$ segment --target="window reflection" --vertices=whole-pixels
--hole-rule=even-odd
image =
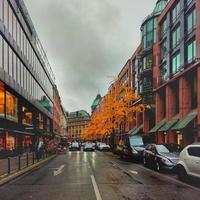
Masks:
[[[10,93],[11,92],[6,91],[6,118],[13,121],[18,121],[18,115],[17,117],[18,112],[17,105],[18,105],[18,101],[17,97],[16,97]]]
[[[4,110],[5,104],[5,95],[4,86],[0,81],[0,117],[3,117],[4,119],[5,115],[5,108]]]
[[[15,139],[14,134],[12,134],[8,132],[6,132],[6,150],[11,151],[15,150]]]
[[[22,121],[23,125],[29,125],[29,126],[33,125],[33,114],[32,113],[27,107],[23,106],[22,109]]]

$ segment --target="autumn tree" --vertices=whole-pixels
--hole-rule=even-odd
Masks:
[[[114,134],[119,127],[119,125],[123,123],[123,124],[130,120],[134,120],[135,119],[129,117],[132,113],[136,112],[140,112],[144,111],[145,107],[145,105],[139,103],[135,104],[133,104],[142,98],[134,93],[136,92],[130,87],[126,86],[122,84],[118,81],[114,81],[116,82],[112,83],[108,92],[104,97],[101,103],[102,109],[98,112],[93,115],[92,118],[91,122],[87,128],[82,135],[84,139],[90,139],[101,138],[105,136],[105,135],[109,135]]]

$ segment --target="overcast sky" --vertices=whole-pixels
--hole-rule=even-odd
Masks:
[[[111,80],[110,76],[116,76],[140,43],[140,26],[142,21],[147,15],[151,13],[157,0],[33,0],[24,0],[29,12],[37,32],[49,59],[56,78],[56,83],[65,109],[69,111],[84,109],[90,112],[90,107],[99,90],[102,95],[105,95]]]

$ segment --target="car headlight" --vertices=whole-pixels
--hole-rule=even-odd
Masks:
[[[167,158],[163,158],[161,159],[163,163],[170,166],[174,164],[169,160]]]
[[[139,154],[137,153],[139,152],[134,149],[132,149],[132,153],[135,154]]]

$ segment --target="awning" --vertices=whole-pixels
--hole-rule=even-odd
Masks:
[[[133,133],[136,129],[138,127],[135,127],[132,129],[127,133],[128,135]]]
[[[136,128],[135,129],[131,134],[131,135],[135,135],[139,133],[143,128],[143,125],[140,126]]]
[[[158,131],[166,122],[166,119],[163,119],[163,120],[156,124],[149,132],[150,133],[154,133]]]
[[[193,110],[187,115],[179,121],[176,125],[171,128],[171,130],[180,130],[184,128],[192,121],[196,118],[197,114],[197,109],[196,109],[194,110]]]
[[[158,130],[160,131],[165,132],[167,131],[177,123],[179,119],[179,115],[174,116],[171,120],[170,120],[166,123],[165,124],[165,125],[161,127],[162,128]]]

